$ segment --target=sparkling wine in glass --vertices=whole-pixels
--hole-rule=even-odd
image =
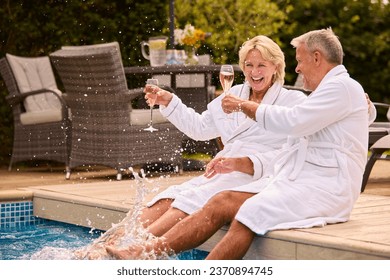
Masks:
[[[220,82],[222,86],[224,95],[227,95],[231,88],[233,83],[234,77],[234,70],[232,65],[222,65],[220,71]]]
[[[233,83],[234,77],[234,70],[232,65],[222,65],[220,71],[220,77],[219,75],[221,86],[222,84],[223,92],[224,96],[228,95]],[[228,114],[226,116],[226,120],[233,119],[233,117]]]
[[[155,101],[155,99],[149,99],[150,113],[150,122],[148,127],[143,130],[153,132],[155,131],[158,131],[158,129],[154,128],[153,125],[153,109]],[[147,79],[146,84],[147,85],[151,85],[158,86],[158,79]]]

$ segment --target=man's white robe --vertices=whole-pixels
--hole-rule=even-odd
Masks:
[[[218,97],[208,104],[207,110],[201,114],[196,113],[193,109],[184,105],[178,97],[175,96],[167,107],[160,106],[161,113],[166,117],[181,131],[193,139],[198,140],[207,140],[220,137],[224,145],[224,149],[215,156],[226,156],[239,157],[248,156],[257,153],[262,153],[276,150],[281,148],[286,141],[287,135],[278,133],[277,131],[266,131],[258,125],[254,120],[247,118],[245,114],[239,112],[228,115],[224,113],[221,107],[221,100],[223,96]],[[208,179],[202,175],[188,181],[179,185],[172,186],[155,196],[148,204],[149,207],[160,199],[169,198],[175,199],[172,206],[190,214],[200,208],[216,193],[223,190],[230,189],[239,185],[246,184],[258,179],[250,175],[238,172],[234,172],[229,174],[217,175],[210,179]],[[284,89],[281,84],[275,83],[268,91],[262,100],[262,104],[277,105],[291,107],[302,102],[306,99],[306,95],[299,91]],[[250,89],[247,83],[235,86],[231,89],[230,93],[245,99],[249,98]]]
[[[235,188],[234,191],[258,193],[243,204],[235,218],[258,234],[264,234],[269,230],[320,226],[330,223],[344,222],[348,220],[352,209],[360,193],[362,178],[367,158],[368,140],[368,129],[367,102],[363,88],[357,82],[350,78],[344,66],[340,65],[331,70],[324,78],[315,91],[311,93],[307,99],[300,104],[292,108],[264,105],[260,105],[256,113],[257,125],[263,130],[282,133],[289,136],[287,143],[280,151],[250,155],[255,167],[255,176],[260,180]]]

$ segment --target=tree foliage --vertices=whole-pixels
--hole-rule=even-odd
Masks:
[[[187,23],[191,23],[196,27],[212,34],[207,40],[204,51],[212,55],[215,63],[238,63],[238,51],[243,42],[257,35],[262,34],[270,37],[278,42],[278,35],[284,24],[286,18],[286,14],[280,10],[276,4],[269,0],[226,0],[222,1],[204,0],[175,0],[175,7],[176,25],[179,29]]]
[[[383,4],[383,1],[361,0],[308,0],[304,1],[296,0],[278,1],[279,7],[283,10],[288,6],[289,10],[286,24],[294,27],[287,32],[283,32],[282,41],[288,45],[292,38],[311,30],[332,27],[333,30],[340,39],[345,53],[344,63],[352,77],[360,82],[372,100],[390,102],[390,94],[389,90],[390,78],[390,6]],[[295,65],[295,51],[290,47],[283,47],[286,54],[286,60],[289,83],[293,82],[296,77],[290,73],[293,73]]]

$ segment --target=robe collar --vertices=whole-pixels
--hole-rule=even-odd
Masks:
[[[328,72],[323,78],[317,87],[312,93],[316,92],[318,90],[316,89],[322,88],[322,85],[327,82],[331,79],[336,76],[345,75],[349,76],[348,72],[344,65],[337,65]]]

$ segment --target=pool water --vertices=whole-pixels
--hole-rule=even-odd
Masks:
[[[46,220],[44,223],[27,226],[20,228],[8,229],[0,231],[0,260],[23,260],[30,259],[38,252],[44,252],[45,259],[68,259],[70,250],[86,246],[101,235],[104,232],[97,230],[92,230],[88,228],[60,222]],[[198,260],[203,259],[207,256],[208,252],[197,250],[192,250],[178,255],[176,259],[183,260]]]
[[[48,221],[41,224],[25,226],[21,228],[7,229],[0,232],[0,242],[1,246],[0,251],[0,259],[3,260],[29,259],[32,254],[46,247],[55,247],[71,249],[85,246],[90,243],[96,238],[100,236],[101,232],[99,231],[93,231],[87,228],[69,224],[62,223],[54,221]]]

